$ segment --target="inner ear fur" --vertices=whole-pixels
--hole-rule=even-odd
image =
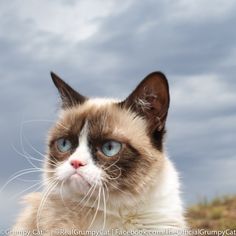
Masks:
[[[153,72],[144,78],[141,82],[136,88],[121,104],[123,106],[137,113],[143,117],[147,120],[149,129],[152,133],[155,131],[160,131],[164,129],[169,107],[170,100],[169,91],[169,87],[168,82],[165,76],[162,72]]]

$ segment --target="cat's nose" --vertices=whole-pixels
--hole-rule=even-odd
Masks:
[[[70,165],[71,163],[71,165],[74,169],[78,169],[80,167],[86,165],[81,162],[82,161],[76,160],[71,160]]]

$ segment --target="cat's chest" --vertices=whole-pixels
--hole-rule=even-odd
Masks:
[[[118,229],[126,230],[135,229],[137,228],[137,226],[140,222],[138,218],[136,218],[134,214],[110,214],[102,210],[97,211],[97,209],[93,208],[88,208],[82,213],[80,213],[74,218],[75,224],[78,228],[86,230],[88,229],[94,231],[98,231],[103,230],[111,233],[112,230],[113,235],[116,235],[115,232],[118,232]]]
[[[81,207],[75,208],[60,205],[60,206],[54,207],[50,212],[48,207],[46,212],[52,215],[48,218],[55,219],[57,221],[56,225],[60,225],[62,227],[79,230],[85,231],[89,230],[90,231],[102,231],[111,233],[114,235],[120,235],[120,230],[125,230],[123,231],[135,229],[142,228],[143,222],[143,218],[139,216],[139,214],[135,211],[127,213],[128,212],[113,212],[113,213],[100,209],[87,207],[79,208]]]
[[[118,211],[112,212],[107,210],[101,209],[94,207],[78,207],[74,203],[70,205],[58,201],[54,199],[50,199],[42,212],[42,217],[40,220],[40,228],[46,228],[50,230],[64,229],[68,229],[69,231],[74,230],[83,232],[92,231],[105,231],[102,235],[106,235],[105,233],[112,235],[123,235],[122,231],[126,231],[133,230],[137,231],[141,230],[158,230],[166,226],[171,227],[179,227],[179,221],[172,218],[169,218],[159,212],[153,208],[147,207],[140,207],[128,212],[126,211]],[[80,235],[84,235],[81,232]]]
[[[148,227],[147,226],[152,228],[157,223],[154,219],[155,217],[150,214],[146,213],[141,213],[136,211],[128,212],[130,213],[124,212],[119,212],[118,214],[114,214],[108,213],[102,210],[97,212],[96,209],[88,209],[82,214],[78,214],[76,218],[74,218],[76,227],[80,229],[86,230],[99,231],[104,230],[102,231],[109,233],[113,233],[110,235],[123,235],[122,231],[137,230],[143,229]],[[87,214],[85,212],[89,212],[91,213]]]

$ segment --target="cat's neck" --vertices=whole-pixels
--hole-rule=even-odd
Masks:
[[[119,206],[116,202],[110,205],[110,214],[116,214],[130,215],[137,213],[137,215],[142,215],[159,217],[163,219],[165,218],[169,220],[174,220],[182,222],[184,221],[183,216],[183,209],[182,202],[180,196],[180,186],[179,182],[178,175],[172,163],[166,157],[165,165],[162,171],[162,175],[158,175],[160,179],[157,180],[155,185],[151,186],[149,193],[146,193],[145,197],[138,200],[134,205],[129,207],[129,201],[124,199],[123,203]]]

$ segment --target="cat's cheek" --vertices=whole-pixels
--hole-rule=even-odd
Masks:
[[[56,174],[55,172],[56,178],[57,180],[62,181],[69,179],[71,176],[72,174],[73,176],[74,171],[73,167],[70,165],[68,161],[65,161],[65,162],[61,164],[61,165],[56,168]]]

